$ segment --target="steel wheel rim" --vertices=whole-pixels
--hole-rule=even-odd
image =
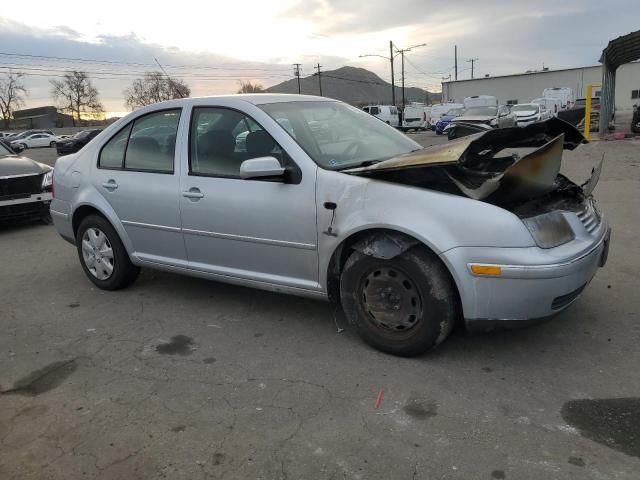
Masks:
[[[380,266],[372,269],[362,277],[360,288],[360,304],[369,322],[375,327],[387,335],[402,336],[414,330],[421,321],[423,314],[423,302],[415,283],[407,274],[397,267]]]
[[[113,250],[108,238],[99,228],[91,227],[86,230],[83,235],[81,247],[83,260],[88,271],[96,278],[103,281],[108,279],[112,276],[114,268],[114,259]]]

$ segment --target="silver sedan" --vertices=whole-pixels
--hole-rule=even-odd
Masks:
[[[142,266],[339,303],[361,337],[373,347],[396,355],[415,356],[441,343],[460,319],[473,331],[523,324],[556,314],[573,302],[607,258],[609,230],[592,197],[599,169],[583,189],[559,174],[562,150],[579,146],[583,139],[574,128],[556,119],[522,128],[495,130],[426,149],[372,116],[341,102],[319,97],[263,94],[173,100],[139,109],[107,128],[78,153],[59,158],[55,165],[52,216],[59,234],[77,247],[80,263],[89,279],[101,289],[116,290],[132,284]]]

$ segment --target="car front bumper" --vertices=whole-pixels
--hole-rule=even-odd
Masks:
[[[459,290],[466,325],[469,331],[484,331],[522,326],[552,317],[572,304],[591,280],[597,271],[607,261],[610,233],[609,228],[604,221],[590,239],[584,238],[570,243],[575,245],[567,245],[545,250],[536,247],[522,248],[486,248],[464,247],[454,248],[440,255],[453,273]],[[472,274],[470,264],[499,265],[501,269],[501,276],[483,276]]]
[[[535,118],[531,119],[524,119],[522,120],[518,119],[517,122],[516,121],[518,127],[522,127],[538,122],[539,120]]]

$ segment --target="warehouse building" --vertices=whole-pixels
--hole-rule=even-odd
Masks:
[[[498,98],[499,103],[504,104],[526,103],[542,96],[543,89],[554,87],[568,87],[572,89],[576,99],[585,97],[587,85],[600,85],[602,81],[602,65],[558,70],[546,69],[518,74],[497,76],[487,76],[480,78],[442,82],[443,100],[461,103],[465,97],[476,95],[491,95]],[[640,62],[633,62],[622,65],[618,70],[616,75],[615,104],[616,111],[632,111],[634,103],[640,104]],[[594,95],[599,96],[600,88],[594,88]]]
[[[57,108],[53,106],[44,106],[31,109],[18,110],[13,113],[13,128],[18,129],[49,129],[58,127],[69,127],[73,125],[73,121],[72,116],[58,112]]]

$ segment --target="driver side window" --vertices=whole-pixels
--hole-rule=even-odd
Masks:
[[[189,174],[193,175],[229,178],[240,178],[240,166],[244,160],[268,156],[274,156],[284,167],[293,166],[293,162],[268,132],[263,129],[256,121],[239,111],[218,107],[195,107],[192,114],[190,130],[189,165]]]

